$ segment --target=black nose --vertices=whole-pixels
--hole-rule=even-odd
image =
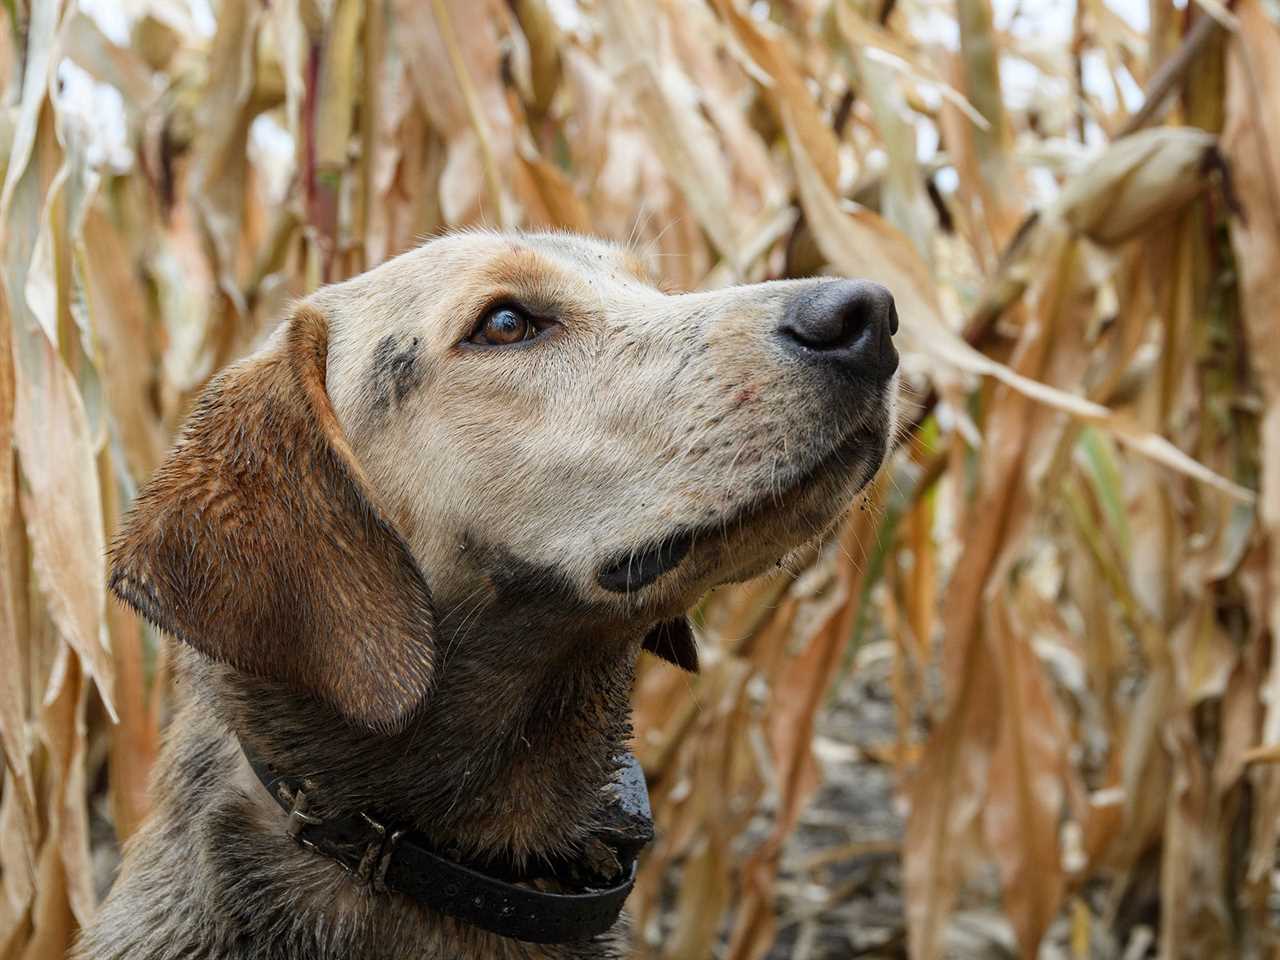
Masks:
[[[823,281],[797,294],[787,305],[778,332],[789,348],[812,359],[835,362],[868,376],[887,378],[897,369],[898,356],[890,338],[898,331],[898,319],[893,296],[883,285],[864,280]]]

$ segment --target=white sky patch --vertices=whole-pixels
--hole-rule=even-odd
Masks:
[[[60,122],[74,124],[77,134],[85,137],[87,163],[96,169],[109,168],[114,172],[122,173],[130,169],[133,163],[133,153],[128,140],[128,129],[124,101],[119,91],[111,85],[97,82],[84,70],[65,57],[58,65],[55,97]]]
[[[271,205],[282,205],[287,202],[289,189],[294,175],[296,154],[294,139],[273,113],[258,114],[250,126],[248,152],[254,168],[263,180],[263,190]]]
[[[922,14],[912,17],[913,35],[916,40],[928,45],[935,45],[950,51],[959,50],[959,28],[954,16],[949,12],[937,6],[930,6]]]
[[[180,33],[193,33],[202,40],[212,37],[216,28],[216,17],[210,0],[132,0],[76,0],[79,9],[94,20],[107,38],[120,46],[128,46],[133,25],[140,19],[149,14],[158,20],[167,24]]]
[[[992,0],[994,22],[997,29],[1008,31],[1014,38],[1035,40],[1045,44],[1068,43],[1072,35],[1076,5],[1075,0],[997,0]],[[1133,2],[1133,0],[1121,0],[1121,2]]]
[[[939,135],[934,124],[921,117],[915,121],[917,157],[920,162],[925,162],[933,159],[939,148],[940,142]]]
[[[131,27],[138,13],[132,9],[133,4],[115,0],[79,0],[78,7],[86,14],[94,20],[104,35],[115,44],[122,46],[129,44]]]
[[[1033,167],[1028,172],[1028,179],[1035,203],[1041,205],[1049,203],[1059,192],[1059,186],[1053,174],[1048,170],[1042,167]]]
[[[1132,113],[1137,110],[1144,100],[1143,90],[1137,83],[1127,68],[1121,67],[1117,71],[1116,78],[1126,110]]]
[[[1111,72],[1107,65],[1105,56],[1100,50],[1092,49],[1085,52],[1081,59],[1082,80],[1085,87],[1107,113],[1113,112],[1119,107]]]
[[[216,28],[216,19],[208,0],[188,0],[187,5],[190,11],[193,25],[200,34],[207,38],[213,36]]]
[[[576,34],[587,32],[587,24],[577,3],[572,0],[548,0],[547,7],[558,27],[566,33]]]
[[[1150,11],[1147,4],[1138,0],[1115,0],[1108,4],[1108,8],[1122,19],[1134,30],[1141,33],[1147,33],[1150,23]],[[1185,1],[1174,0],[1174,5],[1180,8],[1185,6]]]
[[[1002,98],[1006,106],[1015,110],[1024,110],[1032,104],[1036,96],[1044,75],[1030,63],[1020,58],[1006,55],[1000,59],[1000,81]]]

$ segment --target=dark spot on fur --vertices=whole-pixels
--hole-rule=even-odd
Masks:
[[[484,572],[492,585],[499,601],[506,606],[534,608],[548,606],[558,611],[558,615],[585,610],[586,605],[572,580],[559,568],[520,557],[505,546],[480,541],[468,535],[463,542],[463,549]]]
[[[403,402],[411,392],[421,385],[425,378],[425,372],[419,356],[419,338],[414,337],[407,343],[399,343],[395,335],[387,335],[374,347],[370,377],[373,390],[373,410],[380,414]]]

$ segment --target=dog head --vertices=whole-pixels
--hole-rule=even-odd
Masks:
[[[874,283],[830,279],[771,283],[674,296],[656,289],[628,251],[577,236],[468,233],[435,241],[306,300],[260,351],[225,371],[205,391],[171,456],[144,489],[113,552],[112,589],[157,624],[201,651],[249,673],[283,681],[335,706],[348,720],[380,729],[396,729],[423,702],[444,658],[476,655],[494,628],[522,634],[523,668],[554,663],[617,637],[633,639],[686,668],[697,662],[682,615],[710,586],[755,575],[830,527],[880,465],[892,427],[897,317],[890,293]]]

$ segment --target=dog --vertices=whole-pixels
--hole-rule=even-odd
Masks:
[[[821,278],[674,295],[662,292],[631,251],[573,235],[472,232],[443,237],[303,300],[260,348],[209,383],[167,459],[139,494],[109,557],[113,593],[174,639],[176,708],[156,774],[154,811],[125,848],[118,880],[73,955],[82,959],[621,958],[628,938],[622,908],[645,811],[623,810],[633,831],[611,829],[628,755],[630,689],[642,649],[696,672],[698,650],[684,615],[711,587],[755,577],[830,530],[882,463],[894,420],[897,315],[891,293],[874,282]]]

